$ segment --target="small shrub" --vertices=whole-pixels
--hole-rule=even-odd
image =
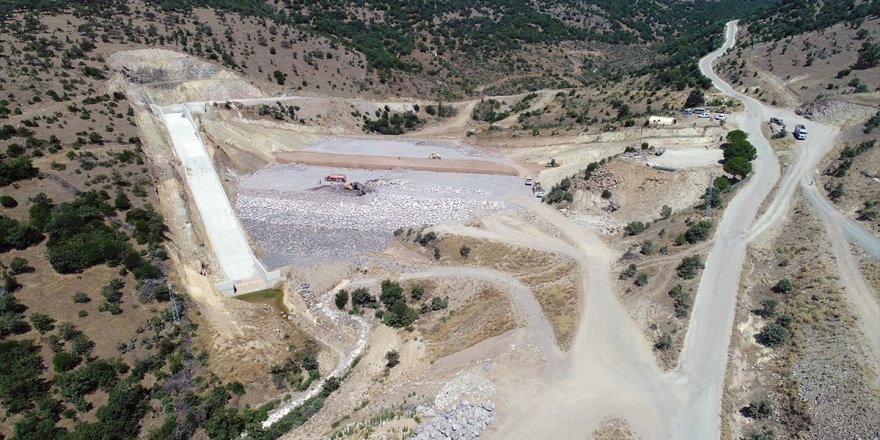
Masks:
[[[388,368],[392,368],[398,365],[400,361],[399,353],[395,350],[391,350],[387,352],[385,356],[387,361],[386,366]]]
[[[641,253],[645,255],[651,255],[654,251],[654,245],[652,241],[650,240],[645,240],[642,245],[641,248]]]
[[[637,235],[643,232],[646,228],[645,224],[640,221],[633,221],[628,224],[624,227],[624,231],[626,235],[633,236]]]
[[[73,295],[73,299],[74,303],[82,304],[83,303],[87,303],[91,301],[91,299],[86,293],[82,292],[77,292]]]
[[[672,297],[674,302],[675,316],[679,318],[683,318],[687,317],[692,305],[690,296],[684,292],[681,285],[676,285],[673,289],[668,292],[669,296]]]
[[[648,282],[648,277],[647,273],[643,272],[641,272],[636,275],[635,281],[635,285],[641,287],[645,286]]]
[[[636,274],[637,270],[637,266],[633,263],[634,264],[630,264],[627,268],[622,271],[619,277],[621,280],[630,278]]]
[[[684,232],[680,232],[676,237],[674,241],[675,246],[680,246],[686,243],[686,237]]]
[[[683,258],[681,264],[677,268],[677,272],[678,276],[684,279],[693,279],[700,269],[704,268],[704,265],[699,255],[695,255]]]
[[[460,254],[463,258],[467,258],[471,250],[468,246],[464,245],[462,245],[459,250]]]
[[[657,341],[654,345],[654,348],[660,351],[665,351],[671,348],[672,342],[671,336],[668,334],[663,334]]]
[[[756,419],[765,419],[773,415],[773,406],[771,401],[767,399],[763,398],[761,399],[752,401],[749,406],[748,409],[749,416]]]
[[[417,301],[421,300],[421,299],[424,295],[424,289],[421,285],[416,285],[412,287],[411,292],[411,296],[412,300]]]
[[[10,208],[10,209],[15,207],[18,206],[18,202],[12,197],[7,195],[2,195],[4,196],[0,196],[0,205],[1,205],[5,208]]]
[[[794,287],[792,281],[788,278],[784,278],[779,280],[773,288],[773,291],[779,293],[787,293],[791,291]]]
[[[612,196],[612,194],[610,190],[606,189],[604,189],[601,194],[601,197],[604,199],[610,199]]]
[[[776,313],[776,308],[778,305],[778,301],[772,298],[761,301],[762,307],[757,313],[759,315],[763,317],[768,318],[773,317]]]
[[[663,205],[661,209],[660,214],[661,218],[666,219],[668,219],[672,214],[672,208],[667,205]]]
[[[762,328],[759,334],[760,342],[770,347],[775,347],[785,342],[788,336],[788,330],[783,326],[777,322],[775,322],[767,325]]]

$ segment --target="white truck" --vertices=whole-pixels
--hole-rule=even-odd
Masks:
[[[801,140],[805,140],[807,136],[807,131],[804,125],[803,125],[798,124],[795,128],[793,134],[796,139]]]

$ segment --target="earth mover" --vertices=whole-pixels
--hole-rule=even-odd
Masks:
[[[555,158],[550,158],[550,161],[544,166],[548,167],[552,167],[553,168],[561,166],[561,162],[556,160]]]

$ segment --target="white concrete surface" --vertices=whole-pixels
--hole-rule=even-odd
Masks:
[[[235,283],[240,280],[245,281],[250,288],[255,278],[265,279],[265,270],[262,270],[247,241],[214,168],[211,160],[194,124],[182,105],[163,111],[163,118],[176,153],[186,171],[186,179],[203,222],[218,262],[226,280]],[[269,286],[254,286],[253,290]],[[225,286],[229,283],[219,283]]]

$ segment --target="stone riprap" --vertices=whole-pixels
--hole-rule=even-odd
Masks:
[[[462,401],[458,405],[435,416],[425,423],[417,427],[410,439],[421,440],[447,439],[458,440],[471,440],[479,437],[482,432],[494,421],[495,415],[494,407],[491,403],[485,402],[478,404],[472,404],[467,401]],[[423,415],[431,417],[431,410],[427,410]]]
[[[242,224],[262,253],[262,259],[267,266],[275,268],[289,264],[305,265],[320,261],[345,259],[351,260],[364,253],[379,251],[385,247],[396,229],[404,227],[466,221],[475,215],[500,211],[515,206],[511,201],[514,196],[532,194],[519,178],[506,176],[422,172],[406,170],[375,171],[365,170],[343,170],[297,165],[273,165],[242,179],[236,203],[236,210]],[[337,184],[317,183],[322,177],[334,173],[347,174],[349,182],[358,181],[367,184],[367,194],[362,196]]]

